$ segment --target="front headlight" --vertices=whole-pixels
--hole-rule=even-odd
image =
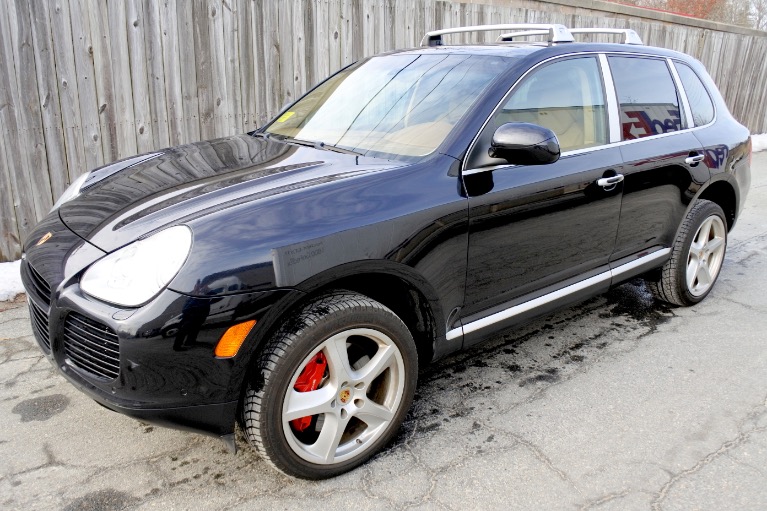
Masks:
[[[73,199],[78,196],[84,183],[87,179],[90,176],[91,172],[86,172],[73,182],[58,199],[53,206],[50,212],[57,210],[61,205]]]
[[[89,295],[101,300],[125,307],[135,307],[146,303],[168,285],[182,267],[189,253],[192,242],[192,232],[187,226],[175,226],[121,248],[96,262],[85,272],[80,283],[81,289]]]

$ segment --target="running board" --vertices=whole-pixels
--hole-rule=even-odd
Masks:
[[[644,268],[668,257],[671,252],[671,248],[665,248],[643,256],[599,274],[539,297],[492,314],[448,331],[446,335],[446,340],[452,340],[485,328],[494,324],[507,320],[524,313],[562,299],[568,296],[614,279],[620,280],[644,271]]]

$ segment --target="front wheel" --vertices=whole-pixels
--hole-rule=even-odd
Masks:
[[[417,378],[417,354],[413,338],[404,323],[389,308],[367,297],[349,292],[338,292],[315,300],[286,322],[277,334],[268,342],[259,359],[257,368],[247,385],[242,408],[242,421],[247,438],[261,455],[277,469],[289,475],[311,479],[332,477],[352,469],[366,461],[393,438],[412,402]]]
[[[722,210],[716,203],[706,200],[699,200],[688,213],[683,222],[672,250],[672,258],[662,267],[660,279],[656,282],[650,282],[650,288],[656,298],[675,305],[692,305],[703,300],[711,290],[720,272],[725,256],[727,240],[727,226],[725,216]]]

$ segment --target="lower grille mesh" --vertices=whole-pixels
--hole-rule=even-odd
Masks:
[[[49,324],[47,313],[30,299],[29,301],[30,315],[34,332],[42,345],[48,352],[50,351]]]
[[[67,316],[64,331],[64,349],[72,364],[97,377],[111,380],[116,378],[119,374],[119,341],[116,333],[109,327],[77,313],[72,312]]]

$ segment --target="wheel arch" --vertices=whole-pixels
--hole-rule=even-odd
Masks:
[[[696,199],[708,200],[715,203],[721,207],[726,217],[728,231],[732,229],[737,218],[738,206],[738,198],[735,187],[725,178],[712,182],[707,186],[697,195]],[[695,201],[692,201],[688,210],[692,207]]]
[[[299,310],[319,295],[337,289],[344,289],[365,295],[385,305],[401,318],[412,334],[416,345],[420,366],[430,363],[434,357],[436,341],[445,337],[446,323],[440,308],[438,298],[432,286],[408,266],[384,260],[348,263],[320,273],[299,284],[296,288],[268,310],[261,319],[234,362],[237,367],[230,382],[230,395],[241,397],[244,381],[254,369],[252,363],[262,350],[266,340],[280,328],[284,319]]]
[[[334,289],[342,289],[356,292],[376,300],[392,310],[406,325],[413,336],[418,351],[419,365],[428,364],[433,358],[435,351],[435,343],[446,334],[446,322],[441,311],[438,297],[432,286],[409,266],[385,260],[350,262],[314,276],[297,286],[305,295],[303,302]]]

